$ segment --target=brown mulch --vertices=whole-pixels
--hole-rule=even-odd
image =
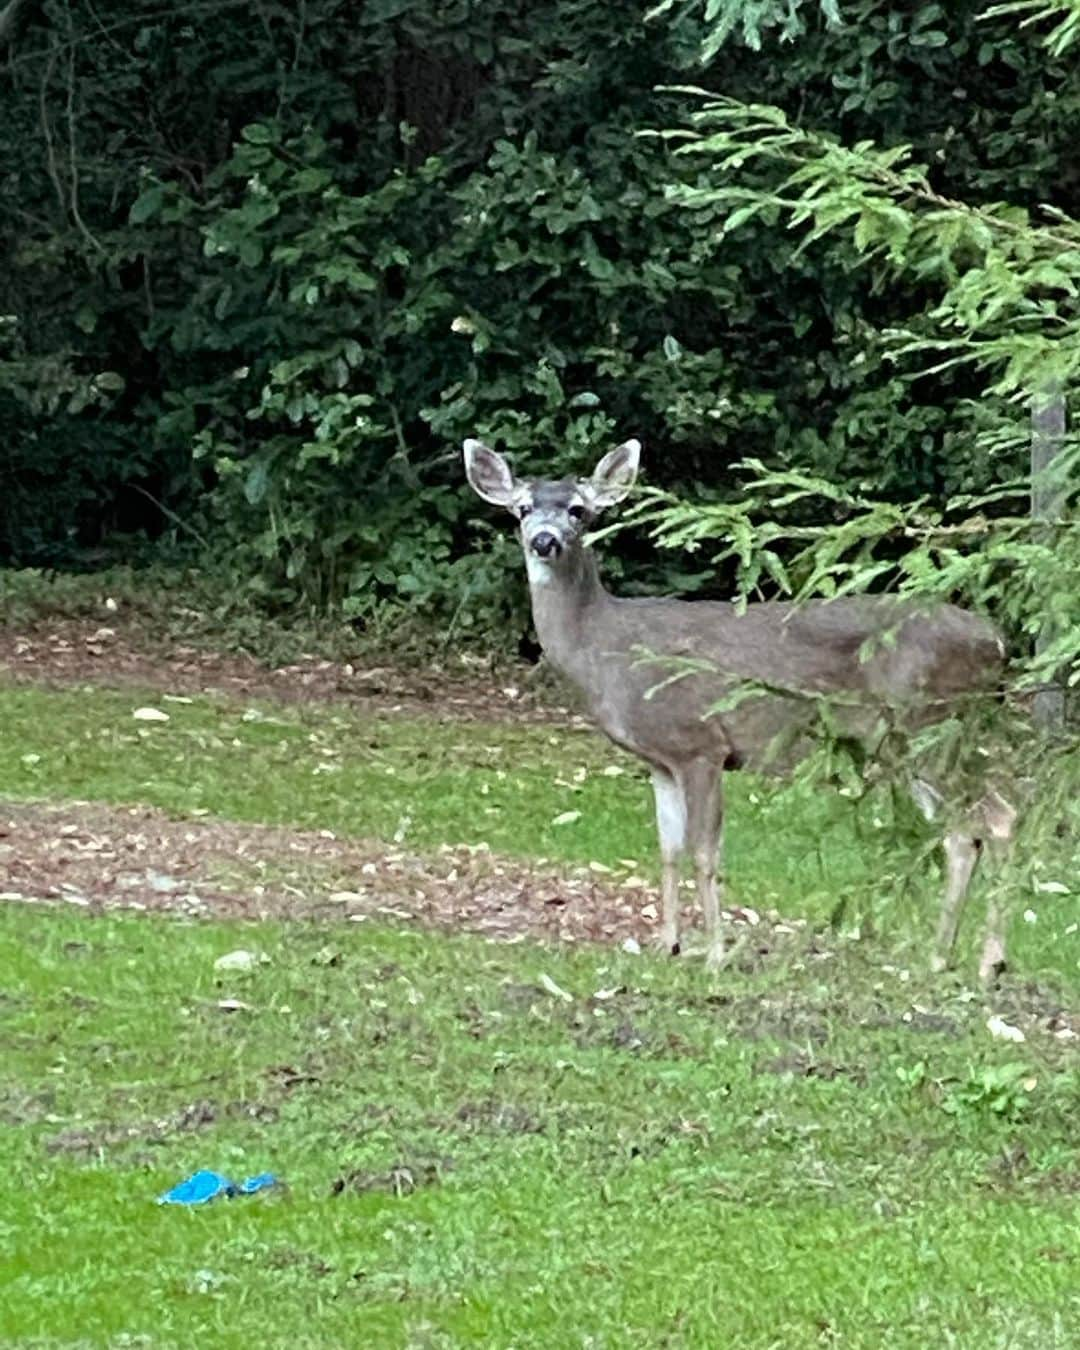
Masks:
[[[86,619],[56,619],[22,632],[0,627],[0,677],[16,683],[58,687],[81,685],[158,690],[182,694],[211,694],[245,700],[264,699],[290,703],[339,701],[379,711],[448,716],[461,720],[513,720],[584,727],[585,722],[546,688],[533,667],[523,666],[498,674],[480,659],[462,657],[450,662],[412,669],[396,666],[362,666],[310,656],[274,669],[249,656],[216,652],[178,643],[167,646],[134,623],[112,615],[106,624]]]
[[[84,804],[8,804],[0,805],[0,900],[66,901],[94,911],[129,909],[164,911],[192,917],[323,919],[413,921],[447,930],[475,932],[506,942],[532,938],[558,942],[647,940],[656,917],[652,888],[642,878],[596,872],[596,866],[560,869],[495,855],[483,847],[447,846],[426,856],[372,842],[338,839],[333,834],[210,820],[173,820],[157,809]]]

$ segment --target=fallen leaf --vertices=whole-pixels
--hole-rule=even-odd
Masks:
[[[551,824],[557,827],[574,823],[580,819],[581,815],[581,811],[572,810],[568,810],[554,817]]]
[[[1026,1038],[1024,1032],[1019,1028],[1004,1021],[1000,1016],[994,1015],[987,1020],[986,1025],[989,1032],[995,1038],[1017,1043],[1023,1042]]]
[[[132,715],[133,719],[148,722],[166,722],[170,720],[168,714],[159,709],[151,707],[140,707],[133,711]]]
[[[184,884],[180,879],[148,869],[145,875],[146,882],[154,892],[161,894],[167,894],[182,888]]]
[[[542,987],[550,994],[566,1002],[573,1002],[573,996],[555,982],[551,977],[543,973],[539,977],[539,981]]]
[[[214,961],[214,969],[221,972],[240,972],[249,971],[257,967],[261,960],[257,953],[243,949],[238,949],[225,954]]]

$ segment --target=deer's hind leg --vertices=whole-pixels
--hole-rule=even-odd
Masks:
[[[943,837],[946,872],[945,884],[934,950],[930,963],[932,972],[940,973],[951,965],[959,925],[970,884],[979,856],[979,843],[973,832],[956,830],[950,832]],[[942,814],[946,803],[941,793],[927,780],[916,778],[911,782],[911,794],[918,808],[928,821],[933,822]]]
[[[986,927],[979,968],[980,981],[989,984],[1004,967],[1006,960],[1005,923],[1002,866],[1012,839],[1017,816],[1016,810],[996,792],[991,792],[980,802],[960,829],[949,832],[943,839],[946,862],[946,883],[931,969],[935,972],[942,972],[951,965],[959,923],[975,869],[984,853],[985,888],[987,893]],[[912,795],[927,818],[932,821],[938,816],[945,802],[940,793],[924,781],[918,780],[912,785]]]
[[[979,980],[986,985],[992,982],[1006,967],[1006,918],[1004,889],[1007,879],[1004,874],[1004,866],[1014,834],[1017,818],[1017,810],[997,792],[990,792],[978,807],[981,818],[983,844],[987,857],[989,876],[987,880],[987,917],[979,968]]]
[[[946,881],[934,953],[931,962],[932,971],[939,974],[951,965],[958,928],[971,879],[978,861],[980,849],[978,841],[969,833],[951,832],[943,840],[946,862]]]
[[[686,849],[687,825],[687,807],[682,785],[673,774],[655,767],[652,774],[661,857],[661,925],[655,939],[657,950],[677,955],[680,949],[679,928],[679,883],[682,860]]]

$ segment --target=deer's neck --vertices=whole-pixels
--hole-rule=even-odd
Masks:
[[[565,675],[579,683],[583,681],[588,664],[588,653],[595,642],[598,624],[605,609],[613,602],[613,597],[604,589],[595,555],[589,550],[580,548],[568,552],[556,566],[548,566],[531,557],[526,558],[533,617],[538,637],[548,659]]]

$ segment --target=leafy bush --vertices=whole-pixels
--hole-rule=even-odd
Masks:
[[[711,185],[708,169],[647,132],[685,122],[699,101],[670,87],[690,79],[721,96],[769,104],[843,142],[912,143],[938,193],[974,203],[1047,201],[1072,214],[1080,205],[1071,165],[1080,109],[1076,68],[1005,14],[983,21],[977,0],[951,5],[696,3],[614,7],[596,0],[547,0],[532,6],[375,0],[358,10],[331,0],[226,9],[209,23],[200,9],[41,0],[8,33],[9,168],[0,179],[0,208],[19,225],[2,244],[10,323],[0,356],[0,418],[13,429],[6,471],[26,488],[2,521],[1,556],[59,562],[73,539],[96,543],[117,524],[187,534],[261,603],[387,622],[394,612],[491,641],[516,640],[522,587],[511,549],[493,540],[461,485],[457,444],[479,433],[536,471],[577,469],[618,435],[642,435],[653,482],[705,501],[733,499],[734,464],[751,455],[776,471],[795,467],[890,501],[984,491],[1022,466],[1015,443],[990,457],[979,438],[1001,411],[966,370],[941,371],[912,385],[890,361],[889,331],[918,326],[935,292],[935,277],[912,270],[882,282],[861,271],[858,239],[798,240],[775,209],[745,212],[687,196]],[[707,590],[731,579],[623,541],[612,564],[628,585]]]

